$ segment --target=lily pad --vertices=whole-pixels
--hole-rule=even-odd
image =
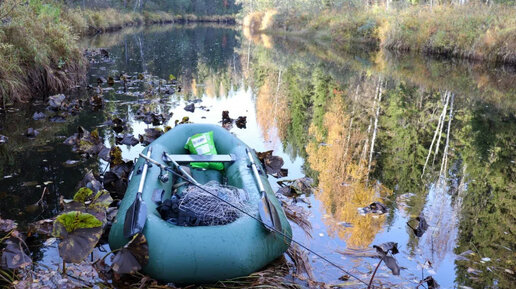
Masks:
[[[373,245],[377,252],[380,256],[382,260],[391,271],[393,275],[399,275],[400,273],[400,268],[396,260],[393,256],[389,255],[388,256],[389,252],[393,255],[394,255],[400,252],[399,251],[397,247],[399,243],[393,242],[388,242],[378,245]]]
[[[4,219],[0,218],[0,232],[8,232],[12,230],[17,228],[17,224],[15,221],[8,219]]]
[[[425,233],[429,226],[423,214],[420,215],[420,216],[416,218],[416,221],[418,221],[418,226],[415,228],[411,226],[409,222],[407,222],[407,224],[412,230],[417,237],[422,237],[424,233]]]
[[[54,236],[62,239],[59,245],[59,253],[65,262],[70,263],[80,263],[91,253],[101,237],[102,231],[102,222],[94,216],[90,214],[77,211],[71,211],[73,212],[64,213],[58,216],[54,222],[53,233]]]
[[[280,174],[282,169],[283,164],[284,166],[284,161],[281,157],[272,155],[272,150],[264,152],[257,152],[257,155],[260,160],[264,166],[267,174],[274,175]]]
[[[6,269],[14,269],[26,267],[31,265],[32,261],[30,257],[26,254],[24,250],[23,242],[20,238],[12,236],[4,242],[6,246],[2,253],[1,262],[1,266]]]
[[[131,241],[122,248],[123,249],[114,256],[112,267],[113,271],[119,274],[124,274],[133,273],[139,271],[144,266],[148,263],[149,258],[148,251],[148,246],[146,238],[143,234],[136,234]]]

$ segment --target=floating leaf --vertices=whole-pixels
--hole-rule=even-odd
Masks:
[[[436,289],[440,288],[440,285],[434,280],[432,276],[427,276],[424,280],[423,278],[423,282],[426,282],[428,287],[428,289]]]
[[[398,264],[397,263],[396,259],[392,256],[385,256],[381,259],[385,262],[386,265],[391,271],[393,275],[399,275],[400,273],[400,269]]]
[[[415,219],[418,221],[418,226],[415,228],[412,227],[408,221],[407,224],[412,230],[417,237],[422,237],[428,228],[428,224],[423,214],[421,212],[421,215]]]
[[[101,237],[102,231],[102,222],[94,216],[90,214],[77,211],[73,211],[59,215],[54,223],[53,232],[53,236],[63,239],[59,245],[59,253],[65,262],[72,263],[77,263],[81,262],[91,253]]]
[[[36,233],[38,234],[47,235],[51,235],[53,230],[53,224],[54,220],[50,219],[43,219],[45,220],[40,220],[36,222],[29,224],[27,235],[30,236]]]
[[[394,255],[398,253],[399,253],[397,246],[398,246],[398,243],[394,242],[388,242],[378,245],[373,245],[373,248],[375,248],[379,254],[384,255],[388,254],[389,252],[389,251]]]
[[[394,255],[400,252],[399,251],[397,247],[398,244],[395,242],[387,242],[379,245],[373,245],[377,252],[385,263],[387,267],[391,270],[393,275],[399,275],[400,273],[400,269],[395,258],[392,256],[388,255],[389,251],[392,255]]]
[[[144,145],[148,145],[164,133],[162,129],[158,128],[148,128],[150,129],[145,129],[145,134],[143,135],[139,135],[139,139],[142,144]]]
[[[379,202],[374,202],[369,205],[365,207],[362,208],[358,208],[359,213],[363,215],[370,213],[383,214],[385,214],[387,211],[387,207],[383,204]]]
[[[272,150],[264,152],[256,152],[257,156],[264,166],[267,174],[273,175],[282,173],[281,170],[283,169],[281,168],[284,164],[284,162],[281,157],[272,155]]]
[[[93,171],[88,171],[88,172],[84,177],[79,184],[80,187],[85,187],[90,189],[95,193],[102,189],[103,187],[101,183],[95,177],[92,172]]]
[[[173,74],[169,74],[169,80],[171,81],[176,79],[176,78]]]
[[[147,241],[144,235],[139,233],[134,236],[131,241],[122,248],[120,252],[115,255],[112,266],[113,271],[119,274],[124,274],[133,273],[138,271],[144,266],[148,263],[149,256],[148,253],[148,246]]]
[[[194,103],[191,103],[187,105],[184,108],[185,111],[192,112],[192,114],[195,110],[195,106]]]
[[[0,218],[0,232],[8,232],[12,230],[17,228],[17,225],[15,221],[8,219],[4,219]]]
[[[20,238],[12,236],[5,241],[6,246],[2,253],[1,262],[1,266],[6,269],[14,269],[26,267],[31,265],[32,261],[30,257],[24,252],[23,246],[23,242]]]
[[[117,144],[122,144],[127,145],[134,146],[139,143],[139,140],[135,138],[133,134],[126,134],[119,138],[118,136],[116,139]]]
[[[305,195],[310,196],[314,192],[314,188],[312,187],[313,181],[311,178],[303,177],[298,179],[292,180],[284,180],[278,181],[278,185],[282,186],[278,192],[288,197],[296,197],[304,194]]]
[[[237,127],[237,128],[242,129],[246,129],[246,127],[247,121],[246,116],[240,116],[236,119],[235,123]]]
[[[113,201],[113,200],[108,191],[105,190],[101,190],[94,196],[91,202],[88,206],[89,209],[94,209],[103,211],[107,209]]]

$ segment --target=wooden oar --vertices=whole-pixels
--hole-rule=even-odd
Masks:
[[[265,227],[270,231],[274,231],[273,228],[281,232],[282,230],[280,219],[278,213],[276,209],[270,202],[268,198],[262,182],[255,162],[250,150],[246,148],[247,155],[251,163],[251,168],[258,185],[259,190],[260,192],[261,202],[259,202],[259,212],[260,218],[266,226]]]
[[[126,212],[125,218],[124,229],[124,237],[129,238],[138,233],[142,232],[146,222],[147,216],[147,208],[145,203],[142,198],[143,189],[148,168],[148,163],[149,162],[145,161],[138,189],[135,200]],[[151,155],[152,147],[149,147],[147,154],[147,158],[150,158]]]

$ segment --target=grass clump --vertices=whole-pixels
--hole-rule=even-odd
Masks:
[[[64,11],[60,5],[53,2],[44,2],[40,0],[33,0],[26,2],[18,0],[6,0],[0,3],[0,11],[9,11],[1,15],[0,23],[0,94],[4,103],[14,101],[24,101],[29,99],[31,95],[46,95],[64,90],[80,81],[82,73],[78,73],[84,70],[82,55],[76,44],[77,36],[74,31],[73,24],[62,18]]]

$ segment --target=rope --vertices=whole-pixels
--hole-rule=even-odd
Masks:
[[[219,197],[215,194],[207,190],[198,184],[193,182],[186,177],[174,171],[169,167],[164,166],[161,164],[160,165],[164,167],[164,169],[168,171],[174,175],[195,186],[230,206],[244,214],[259,222],[267,228],[272,231],[279,234],[285,238],[298,245],[309,252],[325,261],[329,264],[340,270],[346,274],[354,278],[365,285],[370,285],[358,277],[352,274],[333,262],[307,247],[301,243],[295,240],[291,237],[273,227],[266,224],[261,220],[255,216],[250,214],[238,207],[223,199]]]

